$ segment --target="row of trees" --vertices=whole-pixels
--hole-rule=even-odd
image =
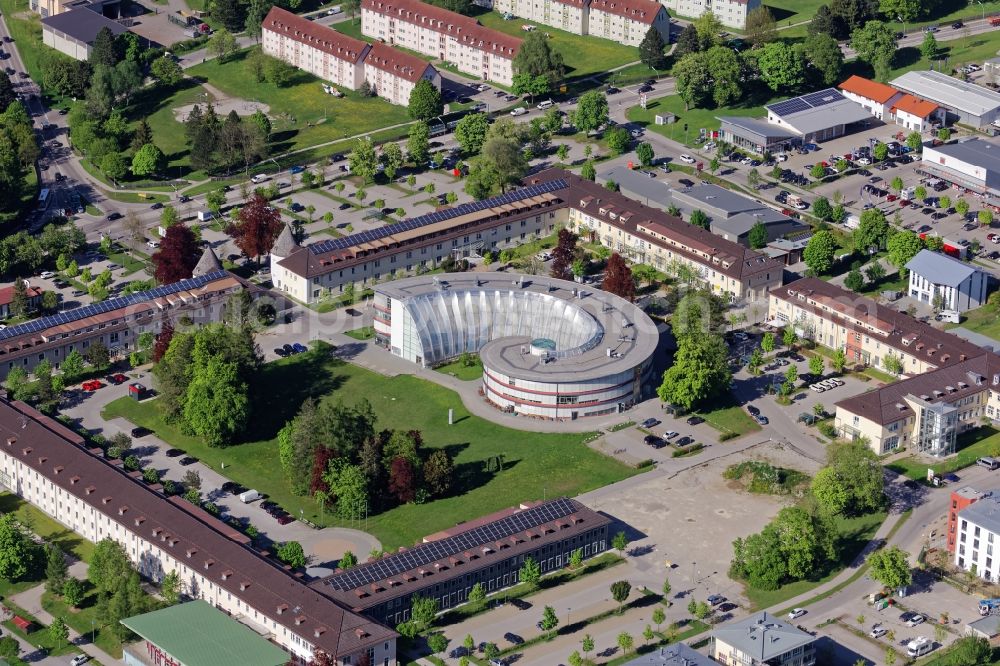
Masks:
[[[0,117],[0,214],[17,212],[20,208],[23,194],[25,190],[25,179],[38,156],[39,149],[31,118],[20,101],[10,97],[10,88],[2,98]],[[8,88],[10,83],[5,74],[0,73],[0,81],[7,81]]]
[[[201,106],[196,104],[185,120],[185,134],[190,150],[190,161],[193,169],[230,172],[237,167],[247,169],[267,154],[267,143],[271,130],[271,122],[263,112],[258,110],[246,119],[241,118],[233,109],[224,119],[220,119],[215,112],[213,105],[208,103],[203,111]]]
[[[297,416],[279,432],[279,459],[294,494],[313,496],[323,504],[332,507],[339,516],[349,518],[378,513],[400,504],[448,495],[452,488],[454,477],[454,462],[444,449],[425,449],[420,431],[385,430],[376,431],[376,416],[367,400],[351,407],[339,402],[318,402],[310,398],[302,406]]]
[[[734,555],[729,574],[758,589],[773,590],[786,583],[821,577],[839,560],[839,536],[833,518],[863,515],[882,509],[885,503],[883,470],[876,455],[865,441],[831,444],[826,465],[814,478],[807,497],[797,505],[783,509],[761,532],[733,541]]]
[[[943,4],[941,0],[832,0],[828,3],[818,7],[807,29],[810,34],[828,34],[839,40],[847,39],[853,32],[873,19],[882,18],[889,22],[898,21],[910,22],[933,16]]]

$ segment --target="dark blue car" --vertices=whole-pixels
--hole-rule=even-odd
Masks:
[[[292,347],[296,354],[297,353],[303,353],[307,351],[307,347],[299,343],[293,343]]]

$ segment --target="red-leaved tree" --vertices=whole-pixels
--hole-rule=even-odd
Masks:
[[[153,350],[153,362],[156,363],[164,356],[168,349],[174,333],[172,322],[169,319],[164,321],[158,336],[157,335]]]
[[[601,288],[608,292],[619,296],[631,302],[635,299],[635,285],[630,268],[618,253],[613,253],[607,263]]]
[[[155,278],[159,283],[164,285],[191,278],[193,270],[198,262],[200,251],[195,235],[186,225],[179,223],[168,227],[157,252],[152,255],[152,260],[155,266]]]
[[[389,486],[389,490],[397,499],[400,503],[408,503],[414,499],[416,490],[416,483],[414,470],[410,461],[402,457],[397,457],[392,460],[390,469]]]
[[[313,495],[319,491],[325,494],[329,492],[329,486],[323,477],[328,470],[329,461],[336,456],[331,449],[321,445],[315,448],[313,454],[313,466],[311,474],[310,489],[310,494]]]
[[[567,280],[572,279],[571,269],[575,254],[578,236],[568,229],[564,228],[559,231],[557,245],[552,254],[552,263],[550,275],[555,278]]]
[[[259,257],[269,253],[282,229],[282,225],[279,212],[268,204],[268,200],[258,193],[254,193],[247,202],[240,210],[237,221],[232,223],[227,227],[226,231],[233,239],[238,248],[248,257],[252,257],[259,261]]]

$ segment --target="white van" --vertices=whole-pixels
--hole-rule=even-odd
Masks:
[[[910,641],[907,645],[907,655],[912,658],[919,657],[929,653],[933,648],[933,642],[926,637],[920,636]]]
[[[518,107],[510,111],[510,115],[514,116],[518,116],[523,115],[528,113],[527,109],[523,107]]]
[[[539,110],[544,110],[554,106],[554,102],[551,99],[540,102],[537,107]]]
[[[935,317],[936,320],[950,323],[960,323],[960,312],[953,310],[941,310]]]
[[[197,214],[198,221],[204,222],[212,219],[214,214],[210,211],[199,211]]]
[[[250,179],[253,184],[259,184],[268,180],[269,178],[266,174],[257,174]]]
[[[240,494],[239,497],[240,501],[246,504],[252,502],[261,498],[261,494],[257,491],[253,489],[250,489]]]
[[[980,466],[984,467],[990,470],[995,470],[1000,466],[1000,462],[995,459],[991,457],[982,457],[976,460],[976,464]]]

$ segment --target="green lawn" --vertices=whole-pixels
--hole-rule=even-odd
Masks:
[[[977,63],[981,65],[983,61],[996,56],[997,52],[1000,47],[1000,31],[992,31],[952,40],[939,42],[939,46],[946,61],[946,66],[943,70],[947,73],[967,63]],[[890,76],[890,80],[908,71],[915,70],[926,70],[931,68],[931,63],[921,55],[917,47],[907,47],[897,51],[894,62],[895,66]],[[995,6],[1000,10],[1000,3],[988,3]]]
[[[15,42],[24,65],[32,80],[37,83],[42,80],[40,62],[40,54],[43,48],[42,37],[41,19],[39,15],[30,11],[27,0],[0,0],[0,8],[10,33]]]
[[[258,83],[244,61],[249,51],[243,51],[224,63],[216,59],[189,69],[188,74],[208,81],[223,92],[234,97],[262,102],[269,105],[274,131],[274,151],[279,153],[352,136],[396,124],[410,122],[405,107],[394,105],[380,98],[365,98],[353,91],[343,90],[345,96],[339,99],[324,93],[319,79],[301,71],[297,72],[290,85],[280,89],[268,83]]]
[[[461,380],[468,381],[481,379],[483,375],[483,369],[477,358],[477,363],[470,365],[466,365],[460,360],[456,360],[450,363],[435,368],[436,371],[444,374],[453,375]]]
[[[364,327],[347,331],[344,334],[355,339],[362,340],[368,340],[374,338],[374,328],[370,326]]]
[[[761,426],[757,424],[743,408],[727,399],[723,401],[727,404],[721,404],[709,411],[698,411],[694,413],[705,419],[708,424],[721,432],[731,432],[741,435],[762,430]]]
[[[995,308],[989,305],[986,305],[977,309],[968,311],[962,314],[963,319],[961,323],[947,328],[953,328],[957,326],[961,326],[967,329],[987,336],[1000,341],[1000,312]]]
[[[57,545],[65,552],[83,561],[89,561],[94,551],[94,544],[57,522],[41,511],[19,497],[8,492],[0,493],[0,513],[4,514],[14,512],[19,521],[40,537]]]
[[[838,554],[837,561],[828,571],[822,572],[822,576],[814,580],[799,581],[784,585],[773,591],[759,590],[747,585],[744,590],[754,609],[768,608],[798,596],[832,579],[854,560],[857,555],[871,539],[887,516],[885,511],[873,514],[851,518],[838,517],[834,518],[835,527],[838,534],[837,546]]]
[[[647,129],[692,147],[701,127],[707,130],[717,130],[721,126],[716,116],[739,116],[762,117],[766,114],[762,106],[728,107],[713,109],[694,108],[689,110],[684,110],[684,103],[678,95],[671,96],[651,101],[645,110],[638,106],[631,107],[627,111],[628,120],[643,126]],[[654,121],[657,114],[663,114],[668,112],[676,114],[676,122],[666,125],[656,125]],[[688,124],[688,132],[684,131],[684,124]]]
[[[55,617],[62,617],[68,626],[77,632],[90,638],[92,631],[94,636],[94,645],[115,657],[122,658],[122,645],[106,625],[107,624],[97,610],[97,592],[88,581],[84,581],[87,593],[79,609],[72,609],[60,598],[45,592],[42,597],[42,607]]]
[[[984,426],[958,435],[957,444],[957,454],[937,462],[931,457],[913,455],[890,463],[887,467],[914,480],[923,481],[927,478],[927,469],[932,468],[939,475],[951,473],[973,465],[978,457],[992,456],[1000,454],[1000,431],[990,426]]]
[[[638,48],[596,37],[577,35],[548,26],[519,18],[506,22],[498,12],[486,11],[475,17],[485,26],[521,38],[527,35],[520,27],[527,24],[535,25],[538,31],[551,35],[550,46],[563,55],[567,78],[572,78],[606,72],[610,69],[630,63],[639,61]]]
[[[252,420],[247,430],[253,439],[225,448],[209,448],[198,438],[183,435],[176,426],[164,422],[154,400],[138,403],[125,397],[109,404],[103,414],[105,418],[123,416],[138,425],[149,427],[172,446],[185,450],[217,470],[224,461],[226,476],[266,494],[296,517],[301,511],[308,520],[321,525],[342,524],[322,511],[311,499],[291,495],[276,461],[276,432],[288,419],[292,418],[305,398],[313,396],[353,403],[362,398],[369,399],[379,419],[376,428],[401,428],[422,430],[426,447],[447,449],[455,459],[457,494],[420,505],[405,505],[369,519],[366,530],[377,536],[387,550],[411,544],[421,536],[512,505],[523,500],[576,494],[612,483],[637,472],[588,448],[583,442],[587,434],[545,434],[511,430],[469,414],[455,393],[430,382],[404,375],[390,378],[335,359],[322,349],[269,363],[260,375]],[[485,472],[485,459],[502,453],[506,467],[499,473]],[[448,426],[448,409],[454,409],[455,425]]]

